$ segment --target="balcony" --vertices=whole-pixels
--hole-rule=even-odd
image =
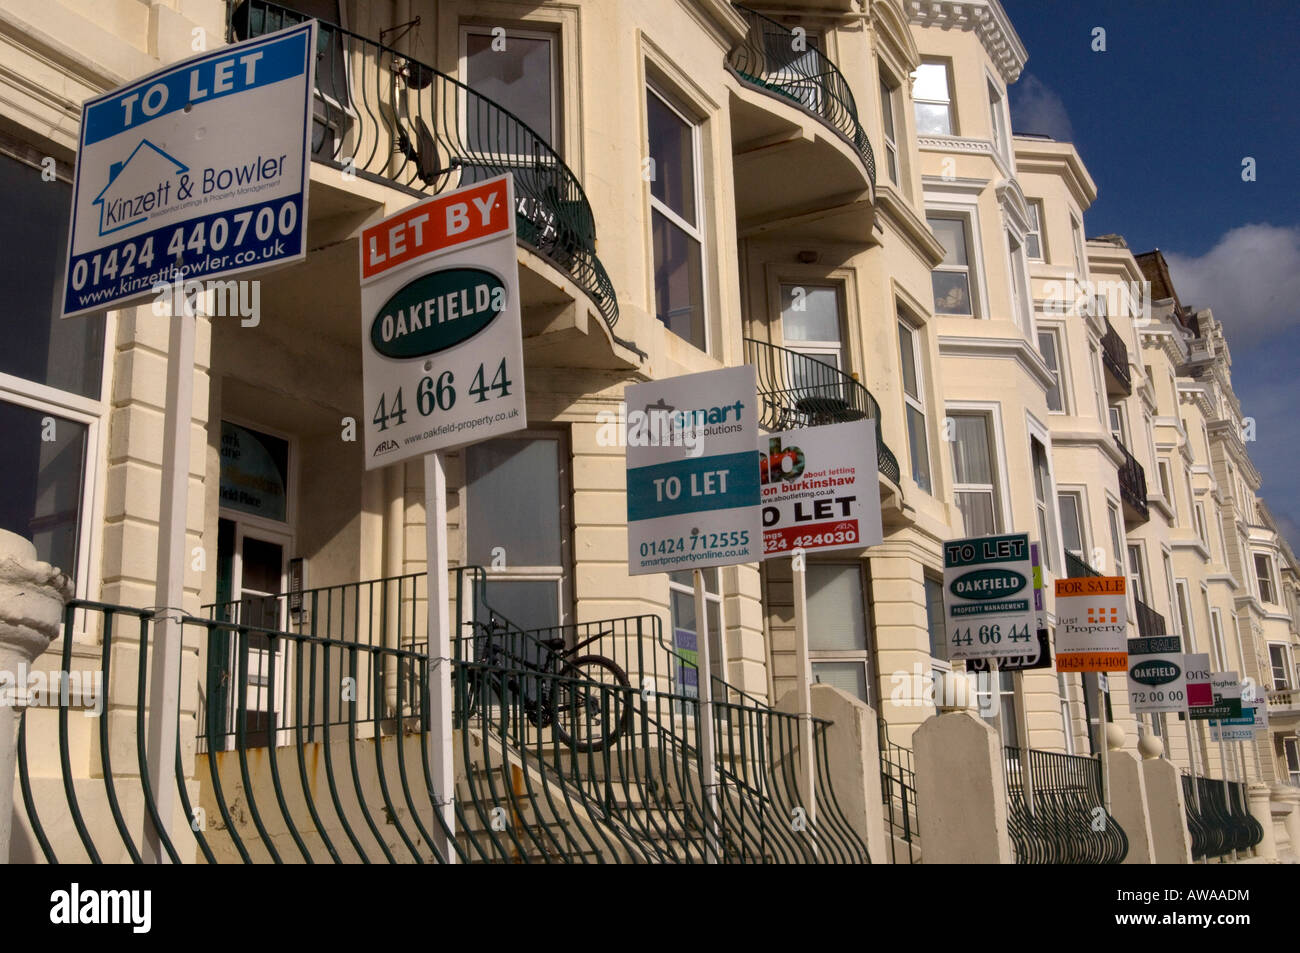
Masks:
[[[1268,711],[1270,715],[1293,716],[1300,715],[1300,691],[1289,688],[1272,689],[1267,692],[1267,699]]]
[[[1163,636],[1167,634],[1166,625],[1164,617],[1142,601],[1135,598],[1137,621],[1137,626],[1140,636],[1144,638]]]
[[[1102,575],[1087,563],[1069,551],[1067,550],[1065,554],[1066,570],[1066,578],[1079,578]]]
[[[1146,523],[1149,519],[1147,492],[1144,469],[1136,460],[1124,445],[1117,440],[1116,445],[1124,459],[1118,471],[1121,497],[1124,508],[1126,524],[1130,525]]]
[[[1127,396],[1132,394],[1132,387],[1127,348],[1122,338],[1107,319],[1106,324],[1107,329],[1101,338],[1103,365],[1105,369],[1108,394]]]
[[[313,160],[411,194],[416,199],[510,172],[515,181],[518,242],[556,267],[590,298],[611,331],[619,318],[618,305],[612,283],[597,257],[594,216],[583,188],[555,150],[536,132],[499,105],[456,80],[393,49],[324,21],[319,21],[312,147]],[[304,22],[310,17],[261,0],[245,0],[231,13],[231,41],[252,38]]]
[[[871,241],[875,163],[871,145],[859,119],[854,97],[842,72],[816,47],[816,42],[745,6],[732,5],[749,26],[745,38],[727,55],[726,66],[739,82],[731,95],[731,127],[735,160],[737,215],[741,236],[779,232],[782,238],[809,237],[864,243]],[[790,176],[790,169],[802,169],[804,174]]]
[[[854,421],[869,418],[876,422],[878,471],[894,484],[900,482],[900,469],[896,457],[883,441],[880,406],[868,390],[855,379],[831,365],[786,348],[747,337],[744,341],[746,362],[756,366],[760,407],[760,425],[770,432]]]

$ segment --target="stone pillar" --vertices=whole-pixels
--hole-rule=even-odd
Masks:
[[[1149,864],[1154,862],[1154,848],[1152,840],[1151,824],[1141,762],[1134,755],[1122,749],[1125,734],[1117,724],[1108,726],[1107,738],[1108,742],[1107,760],[1110,794],[1110,813],[1126,834],[1128,841],[1128,851],[1123,864]]]
[[[5,694],[13,693],[11,697],[0,698],[0,863],[8,863],[14,799],[18,719],[25,699],[27,680],[19,675],[42,654],[59,632],[65,603],[73,595],[70,580],[60,570],[37,559],[34,544],[15,534],[0,529],[0,673],[4,673]]]
[[[1291,858],[1292,862],[1300,863],[1300,789],[1289,785],[1275,785],[1273,789],[1273,799],[1283,805],[1287,805],[1291,808],[1284,818],[1283,823],[1290,842]]]
[[[819,683],[812,686],[812,712],[815,717],[833,722],[826,735],[827,771],[836,801],[851,827],[866,843],[872,863],[890,863],[890,858],[883,818],[877,713],[858,699],[835,687]],[[818,796],[819,814],[830,802],[820,791]]]
[[[1161,757],[1164,749],[1160,739],[1152,735],[1146,735],[1139,742],[1138,749],[1143,758],[1141,770],[1150,828],[1152,851],[1152,862],[1159,864],[1188,864],[1192,863],[1190,835],[1188,831],[1181,775],[1173,762]]]
[[[1267,784],[1253,783],[1247,787],[1246,797],[1251,815],[1258,821],[1263,829],[1263,838],[1255,848],[1255,856],[1274,863],[1278,859],[1271,807],[1271,793]]]
[[[996,730],[966,710],[932,716],[913,734],[919,824],[925,863],[946,864],[989,863],[1006,864],[1014,862],[1007,827],[1007,808],[1001,744]]]

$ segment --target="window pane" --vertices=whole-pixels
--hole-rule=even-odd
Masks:
[[[495,547],[503,547],[507,566],[511,568],[538,566],[556,567],[562,565],[561,540],[558,442],[550,439],[497,439],[466,448],[468,559],[471,564],[490,565]]]
[[[931,491],[928,445],[924,415],[911,406],[907,406],[906,411],[910,453],[912,468],[912,475],[919,488],[926,492]]]
[[[900,322],[899,331],[900,363],[904,389],[908,396],[919,400],[915,364],[915,352],[914,347],[915,335],[909,327]]]
[[[548,39],[507,35],[504,49],[492,49],[494,37],[489,33],[469,33],[466,38],[467,84],[474,90],[508,110],[551,144],[555,142],[554,116],[552,99],[553,79],[552,44]],[[483,110],[470,108],[467,115],[471,143],[498,154],[510,144],[499,139],[503,130]]]
[[[701,349],[705,347],[701,251],[699,243],[657,211],[652,211],[652,237],[655,260],[655,294],[656,316],[669,330]]]
[[[952,417],[954,429],[953,453],[955,482],[962,484],[992,484],[993,480],[987,418],[977,414],[954,415]]]
[[[90,398],[99,398],[104,347],[104,314],[95,314],[63,320],[59,318],[72,188],[62,181],[44,182],[39,171],[6,156],[0,156],[0,195],[4,195],[5,213],[0,219],[0,243],[11,252],[0,257],[0,301],[5,327],[5,345],[0,350],[0,371]]]
[[[39,558],[74,576],[77,569],[78,537],[87,426],[42,412],[0,401],[0,444],[6,448],[3,466],[0,470],[0,527],[33,541]],[[47,415],[53,418],[53,440],[42,439],[48,431],[42,421]]]
[[[968,265],[967,255],[966,220],[953,218],[927,217],[928,223],[945,250],[945,255],[942,265]]]
[[[690,224],[696,225],[693,128],[656,95],[650,92],[647,101],[649,153],[653,161],[652,194]]]
[[[1039,349],[1044,361],[1052,372],[1053,382],[1047,393],[1047,402],[1050,411],[1061,411],[1063,407],[1060,388],[1060,372],[1055,333],[1044,331],[1038,334]]]
[[[786,342],[810,341],[821,342],[837,342],[841,341],[839,297],[839,289],[835,287],[792,284],[782,284],[780,289],[783,336]]]
[[[551,627],[560,624],[558,580],[517,580],[490,576],[486,582],[484,599],[487,605],[513,623],[525,629]]]
[[[705,591],[710,594],[719,594],[719,568],[702,569]],[[670,581],[676,584],[687,587],[693,591],[694,585],[694,576],[691,570],[680,570],[669,573]]]
[[[1064,549],[1068,552],[1078,555],[1082,553],[1084,548],[1082,537],[1079,507],[1079,498],[1072,494],[1063,493],[1058,496],[1060,518]]]
[[[809,627],[809,649],[815,651],[849,650],[865,651],[867,647],[866,623],[863,605],[862,577],[858,565],[842,565],[808,564],[806,580]]]
[[[926,603],[931,655],[936,658],[947,659],[946,619],[944,612],[942,583],[927,576],[925,582]]]
[[[951,272],[933,271],[932,282],[936,311],[944,314],[973,315],[970,297],[969,278],[965,272]]]
[[[913,99],[918,100],[926,100],[940,102],[949,102],[949,90],[947,64],[930,62],[921,64],[916,71],[916,76],[913,86]]]
[[[915,102],[915,113],[918,133],[922,135],[952,135],[952,127],[950,109],[948,105],[931,104]]]
[[[813,681],[827,684],[842,690],[864,702],[868,702],[866,670],[865,664],[861,662],[813,662],[811,665]]]
[[[283,522],[287,520],[288,483],[288,441],[222,420],[219,478],[220,505],[225,508],[248,513]]]
[[[977,536],[992,535],[996,533],[996,523],[994,517],[993,495],[989,492],[957,492],[956,503],[963,516],[966,535],[972,537]]]
[[[893,115],[893,101],[892,90],[882,78],[880,82],[880,92],[883,126],[886,137],[892,140],[896,138],[896,134]]]

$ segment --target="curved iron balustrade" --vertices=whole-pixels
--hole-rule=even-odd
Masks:
[[[912,750],[889,740],[887,721],[878,715],[878,736],[881,766],[882,800],[884,807],[886,832],[890,840],[891,862],[913,864],[920,862],[919,826],[916,811],[915,773]],[[900,844],[906,845],[906,856],[904,860]]]
[[[1029,793],[1025,791],[1020,747],[1006,746],[1004,750],[1004,770],[1007,791],[1008,829],[1018,864],[1119,864],[1126,858],[1128,847],[1127,836],[1117,821],[1103,807],[1100,762],[1092,758],[1030,749],[1026,752],[1029,772]]]
[[[727,56],[727,63],[744,82],[786,98],[803,110],[815,116],[853,146],[866,168],[870,182],[874,186],[876,177],[874,155],[866,133],[859,120],[855,102],[849,84],[836,65],[814,46],[809,46],[807,36],[799,37],[788,28],[748,7],[733,3],[733,7],[746,19],[749,29],[746,38]]]
[[[596,234],[593,211],[577,178],[545,139],[509,111],[455,79],[400,52],[324,21],[319,21],[312,158],[372,180],[400,187],[415,194],[434,193],[511,172],[515,180],[518,240],[559,267],[591,298],[612,330],[620,313],[613,285],[596,254]],[[231,38],[244,40],[304,22],[310,17],[262,0],[242,0],[231,14]]]
[[[745,361],[756,366],[760,407],[760,425],[771,432],[872,418],[876,423],[878,471],[895,484],[900,483],[900,468],[897,458],[884,442],[880,406],[864,385],[837,368],[791,349],[750,338],[744,338]]]
[[[1241,783],[1183,774],[1183,783],[1187,824],[1192,843],[1193,859],[1217,857],[1250,850],[1262,841],[1264,832],[1260,823],[1249,811],[1245,785]]]
[[[777,712],[720,681],[714,715],[720,783],[713,799],[704,790],[699,758],[700,708],[690,689],[686,656],[664,646],[658,617],[642,616],[527,632],[505,623],[509,637],[534,650],[553,637],[616,661],[630,677],[632,687],[599,683],[515,663],[526,651],[490,662],[472,650],[483,619],[496,616],[486,604],[486,572],[471,566],[451,571],[455,647],[451,672],[458,751],[453,838],[438,810],[428,749],[430,725],[423,703],[428,684],[426,575],[416,574],[208,606],[209,618],[181,617],[182,645],[200,647],[210,661],[197,712],[180,712],[174,798],[192,825],[178,825],[161,842],[171,862],[442,862],[454,858],[461,862],[868,862],[866,847],[835,798],[827,757],[826,722],[816,721],[817,814],[801,825],[797,750],[801,733],[798,716]],[[62,668],[71,672],[74,631],[98,637],[99,673],[121,718],[73,719],[75,703],[23,712],[18,743],[19,781],[26,822],[15,830],[15,858],[90,862],[141,861],[146,852],[142,827],[160,821],[146,743],[148,678],[158,619],[153,611],[74,600],[65,613]],[[536,698],[566,689],[599,699],[599,709],[626,712],[627,729],[616,744],[594,753],[567,742],[537,715]],[[72,755],[88,742],[98,748],[103,781],[77,778]],[[29,753],[38,749],[58,750],[60,768],[54,777],[33,774]],[[81,849],[55,848],[50,836],[70,817]]]

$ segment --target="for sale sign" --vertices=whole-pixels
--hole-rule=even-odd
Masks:
[[[1155,712],[1182,712],[1186,707],[1186,684],[1185,659],[1178,636],[1164,636],[1128,639],[1129,667],[1128,685],[1133,710],[1140,713]]]
[[[879,543],[883,537],[876,474],[876,435],[874,421],[868,420],[780,432],[760,438],[760,476],[764,549],[765,556],[788,555],[795,550],[818,551],[857,549]]]
[[[949,659],[1022,657],[1034,652],[1036,619],[1032,598],[1033,572],[1028,534],[1014,534],[949,541],[945,543],[944,602]]]
[[[504,175],[422,201],[362,231],[360,249],[365,455],[366,469],[382,467],[416,456],[485,440],[526,427],[521,321],[515,231],[515,202],[512,176]]]
[[[1091,576],[1057,580],[1055,584],[1057,623],[1056,637],[1057,651],[1056,665],[1059,672],[1125,672],[1128,668],[1127,645],[1126,579],[1122,577]]]

